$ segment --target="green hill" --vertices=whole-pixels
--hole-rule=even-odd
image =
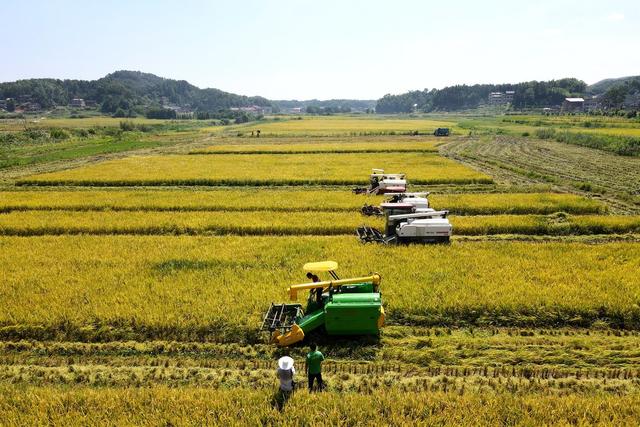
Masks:
[[[591,94],[600,94],[604,93],[612,87],[624,85],[640,79],[640,76],[630,76],[626,77],[605,79],[591,85],[587,86],[587,92]]]
[[[20,80],[15,82],[0,83],[0,99],[9,98],[25,98],[38,103],[45,109],[58,105],[68,105],[73,98],[81,98],[97,102],[103,112],[113,112],[120,108],[126,110],[139,107],[151,107],[160,106],[163,102],[180,106],[188,106],[199,111],[211,111],[252,105],[271,106],[271,102],[263,97],[249,97],[235,94],[216,89],[201,89],[183,80],[166,79],[153,74],[136,71],[116,71],[100,79],[92,81],[77,80],[35,79]]]

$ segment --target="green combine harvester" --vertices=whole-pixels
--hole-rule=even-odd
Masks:
[[[271,342],[281,347],[292,345],[303,340],[311,331],[324,329],[327,335],[334,336],[343,335],[378,335],[385,319],[379,288],[381,278],[377,273],[371,276],[346,279],[341,279],[334,273],[339,265],[333,261],[306,263],[303,269],[311,274],[324,272],[332,276],[330,280],[293,285],[288,288],[291,301],[297,300],[297,292],[305,290],[310,291],[305,311],[300,304],[272,304],[263,321],[261,330],[271,332]]]

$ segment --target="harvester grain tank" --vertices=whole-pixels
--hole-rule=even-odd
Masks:
[[[373,169],[371,174],[369,187],[360,187],[353,190],[354,194],[371,194],[376,195],[394,193],[402,193],[406,191],[406,175],[402,173],[392,174],[386,174],[383,169]]]
[[[428,197],[430,193],[428,192],[415,192],[411,193],[399,193],[393,195],[384,202],[388,204],[393,203],[410,204],[414,206],[412,213],[425,212],[434,212],[435,210],[430,207]],[[366,216],[374,216],[372,215],[381,216],[385,214],[381,206],[374,206],[366,204],[361,208],[361,213]]]
[[[310,290],[306,308],[304,310],[301,304],[272,304],[264,318],[261,329],[271,333],[271,342],[281,347],[287,346],[300,342],[312,331],[324,329],[328,336],[353,335],[377,335],[384,323],[385,316],[379,289],[381,278],[377,273],[370,276],[345,279],[340,279],[335,272],[339,265],[333,261],[306,263],[303,270],[315,273],[329,273],[330,279],[323,281],[293,285],[288,288],[290,299],[296,301],[298,291]]]

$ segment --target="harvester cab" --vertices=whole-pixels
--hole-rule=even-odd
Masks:
[[[358,238],[364,243],[374,242],[386,244],[415,243],[448,243],[452,234],[452,226],[447,218],[448,210],[436,211],[430,208],[417,208],[413,203],[396,202],[394,203],[384,203],[380,206],[385,217],[385,229],[384,233],[374,228],[364,225],[356,230]]]
[[[374,195],[396,193],[402,193],[406,191],[406,175],[402,173],[396,174],[385,174],[383,169],[373,169],[371,174],[369,187],[354,188],[353,192],[356,194],[361,194]]]
[[[340,279],[335,272],[339,265],[333,261],[306,263],[303,270],[313,273],[326,273],[330,276],[329,280],[293,285],[288,288],[290,299],[296,302],[298,291],[310,290],[306,311],[301,304],[272,304],[264,318],[261,330],[271,332],[271,342],[281,347],[288,346],[301,341],[312,331],[323,328],[327,335],[377,335],[384,323],[385,316],[379,289],[381,278],[379,274],[363,277]]]

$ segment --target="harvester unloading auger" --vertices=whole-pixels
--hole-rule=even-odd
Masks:
[[[383,169],[373,169],[371,174],[369,187],[364,187],[354,188],[353,191],[356,194],[361,194],[374,195],[394,193],[402,193],[406,191],[406,177],[404,173],[394,174],[385,174]]]
[[[306,311],[301,304],[272,304],[264,318],[261,330],[271,332],[271,342],[281,347],[288,346],[301,341],[312,331],[324,328],[327,335],[377,335],[384,324],[385,314],[379,290],[381,278],[377,273],[370,276],[345,279],[339,279],[335,272],[339,265],[333,261],[306,263],[303,270],[314,273],[325,272],[331,276],[331,280],[293,285],[288,288],[290,299],[296,301],[298,291],[310,290]]]

